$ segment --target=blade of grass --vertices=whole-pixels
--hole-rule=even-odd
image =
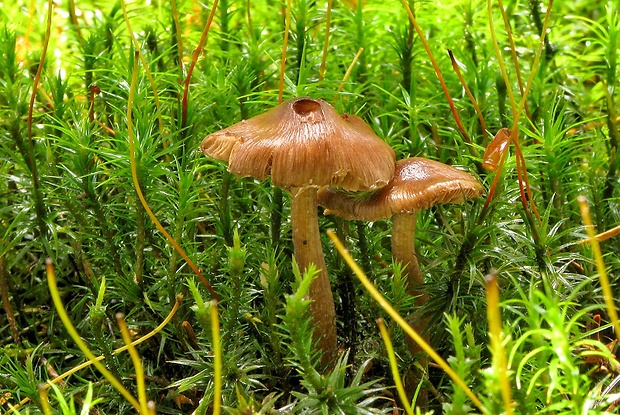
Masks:
[[[453,381],[458,387],[462,389],[477,407],[484,412],[482,403],[450,366],[405,320],[391,305],[374,286],[344,247],[336,235],[331,229],[326,232],[345,261],[354,272],[363,285],[375,300],[410,337],[430,356]]]
[[[182,295],[179,295],[172,309],[168,315],[155,329],[131,343],[132,346],[134,347],[149,339],[162,330],[172,319],[179,307],[182,299]],[[58,383],[84,368],[88,367],[96,361],[101,361],[105,359],[105,355],[100,355],[93,360],[89,360],[56,377],[45,384],[45,388],[49,388],[51,384],[55,384]],[[118,354],[128,349],[129,345],[126,345],[116,349],[112,352],[112,356]],[[25,398],[12,408],[17,409],[30,401],[30,398]],[[14,410],[12,409],[6,413],[9,414]]]
[[[213,371],[214,396],[213,401],[213,415],[220,415],[221,411],[222,378],[222,355],[220,337],[220,326],[217,301],[213,300],[210,307],[213,348],[214,357],[213,366],[214,366]]]
[[[549,26],[549,21],[553,4],[553,0],[549,0],[541,34],[539,44],[526,86],[524,91],[522,97],[517,114],[517,117],[519,117],[524,108],[526,104],[525,102],[533,83],[534,78],[536,74],[538,68],[538,64],[542,55],[545,37]],[[516,120],[513,121],[516,123]]]
[[[68,8],[70,19],[70,21],[74,29],[77,36],[78,42],[78,43],[83,44],[83,37],[81,33],[81,30],[76,11],[75,2],[75,0],[69,0]]]
[[[616,308],[614,303],[614,299],[601,250],[597,240],[588,204],[584,195],[579,195],[578,200],[583,223],[587,231],[589,242],[591,246],[597,269],[606,307],[617,338],[620,341],[620,325]]]
[[[248,26],[249,33],[252,40],[255,40],[255,38],[252,20],[251,5],[251,0],[247,0],[246,3],[246,14]]]
[[[32,132],[34,104],[43,69],[51,34],[51,28],[53,9],[54,5],[53,0],[49,0],[47,6],[46,31],[43,44],[40,61],[37,67],[37,71],[33,80],[32,94],[31,94],[28,112],[27,137],[31,140]]]
[[[394,381],[400,400],[404,407],[405,411],[408,415],[413,415],[413,411],[410,404],[406,393],[404,389],[398,369],[396,358],[391,340],[383,319],[379,318],[377,321],[383,341],[386,347],[391,370]]]
[[[207,40],[208,36],[217,8],[218,0],[214,0],[214,2],[204,28],[199,42],[192,56],[192,58],[184,84],[184,89],[182,101],[182,117],[181,130],[184,131],[187,124],[187,119],[189,87],[193,71],[198,61],[198,57],[199,57]]]
[[[121,332],[122,338],[126,346],[134,367],[138,395],[138,399],[140,406],[140,412],[146,415],[149,411],[147,405],[147,401],[145,381],[144,370],[141,359],[136,348],[133,346],[130,333],[122,313],[117,313],[116,318]]]
[[[122,384],[119,380],[115,378],[112,374],[104,365],[100,363],[76,330],[71,321],[61,300],[57,285],[54,267],[51,258],[46,259],[46,271],[49,289],[57,312],[65,328],[80,350],[92,363],[119,393],[140,413],[141,409],[140,404]]]
[[[179,76],[183,77],[184,72],[183,57],[183,41],[181,32],[181,28],[179,19],[179,15],[176,0],[171,0],[171,7],[175,29],[176,41],[178,53],[178,62]]]
[[[493,271],[486,276],[487,318],[489,326],[489,332],[491,347],[494,359],[493,365],[499,379],[501,393],[504,405],[505,415],[513,415],[511,384],[508,376],[505,350],[502,343],[502,325],[500,311],[500,298],[499,289],[497,281],[496,271]]]
[[[522,203],[528,216],[530,208],[537,219],[539,214],[535,204],[528,177],[525,159],[521,150],[518,137],[519,129],[519,119],[522,112],[526,106],[527,98],[535,76],[544,43],[545,34],[548,27],[550,12],[552,8],[553,0],[549,0],[547,11],[544,22],[539,44],[525,90],[523,92],[519,105],[517,106],[498,43],[493,20],[491,0],[487,0],[487,7],[491,37],[494,49],[510,101],[513,115],[513,122],[510,135],[510,138],[515,147],[515,154],[517,161],[518,182]],[[537,233],[533,220],[530,220],[532,233]],[[503,6],[500,1],[500,6],[503,13]],[[537,241],[538,236],[534,235]]]
[[[48,234],[48,230],[45,221],[46,209],[41,192],[40,181],[37,164],[35,157],[35,148],[32,133],[34,106],[43,70],[51,35],[51,28],[53,9],[54,5],[53,0],[49,0],[47,5],[46,29],[41,56],[33,82],[32,91],[29,102],[27,124],[27,149],[24,155],[32,176],[32,184],[36,215],[40,232],[44,236],[43,243],[48,255],[51,256],[52,252],[45,238]],[[18,129],[17,134],[21,135]]]
[[[616,236],[620,233],[620,225],[617,226],[606,231],[600,233],[596,235],[596,241],[601,242]],[[586,239],[582,239],[579,243],[581,244],[585,244],[590,242],[589,238],[584,238]]]
[[[8,272],[6,268],[4,253],[0,257],[0,300],[2,304],[14,342],[19,348],[23,347],[22,341],[11,302],[9,291],[9,283]],[[0,242],[4,241],[0,238]]]
[[[480,108],[476,100],[468,86],[461,72],[458,64],[453,54],[451,49],[448,49],[448,53],[452,62],[452,66],[459,80],[471,102],[473,107],[477,114],[481,127],[483,135],[483,140],[487,137],[487,132],[486,123],[484,117]]]
[[[125,0],[121,0],[120,2],[125,22],[135,49],[137,51],[148,79],[153,93],[153,97],[156,108],[156,113],[158,121],[159,130],[162,134],[164,130],[164,124],[161,112],[161,107],[155,81],[153,77],[149,66],[144,56],[141,52],[140,44],[136,38],[131,25],[127,12]]]
[[[498,5],[501,12],[504,24],[510,47],[511,54],[519,88],[521,93],[522,97],[526,96],[524,90],[522,78],[519,63],[517,56],[516,48],[510,25],[502,0],[498,0]],[[531,116],[529,110],[526,99],[521,101],[524,102],[524,105],[527,118],[531,120]]]
[[[510,100],[513,118],[513,126],[518,122],[516,102],[506,69],[505,63],[502,56],[497,38],[493,17],[492,0],[487,0],[487,11],[489,22],[489,27],[493,46],[503,80]]]
[[[529,210],[528,198],[526,196],[523,177],[525,175],[525,182],[527,183],[527,172],[520,169],[525,168],[525,160],[521,163],[523,156],[519,145],[518,132],[518,123],[522,109],[527,97],[527,93],[522,94],[521,104],[517,110],[516,101],[507,72],[497,39],[494,23],[492,7],[492,0],[487,0],[487,10],[489,22],[489,27],[493,46],[501,73],[509,98],[513,120],[510,136],[510,138],[515,147],[517,166],[518,182],[522,204],[525,210]],[[527,193],[529,194],[529,184],[527,184]],[[534,73],[535,65],[532,68],[532,74]],[[530,197],[531,204],[534,200]]]
[[[358,51],[354,57],[345,74],[338,88],[338,92],[341,92],[344,88],[345,84],[351,73],[353,69],[353,68],[361,55],[364,49],[362,46]]]
[[[47,390],[46,384],[39,384],[38,387],[37,387],[40,399],[40,403],[43,410],[43,414],[46,415],[52,415],[51,404],[50,406]]]
[[[471,140],[464,127],[461,121],[452,99],[450,95],[442,73],[435,59],[422,30],[418,24],[410,7],[406,0],[400,0],[407,13],[412,24],[413,24],[426,52],[430,59],[445,96],[447,100],[458,127],[465,141],[469,144],[471,144]],[[468,146],[473,155],[477,158],[477,152],[473,147]]]
[[[286,63],[287,55],[287,51],[289,36],[291,16],[291,0],[286,0],[285,19],[285,25],[281,59],[280,66],[279,92],[278,95],[278,103],[282,105],[283,99],[284,82]]]
[[[330,31],[331,21],[331,13],[333,4],[333,0],[328,0],[327,9],[326,11],[325,34],[321,63],[319,69],[319,82],[323,80],[326,70],[326,62],[328,51]]]

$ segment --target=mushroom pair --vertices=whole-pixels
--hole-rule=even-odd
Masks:
[[[201,151],[209,157],[228,162],[228,170],[238,176],[255,178],[261,180],[271,177],[271,182],[288,190],[292,196],[291,209],[291,219],[295,257],[303,273],[312,263],[319,271],[310,288],[309,297],[312,301],[310,311],[314,328],[314,338],[323,354],[322,362],[327,365],[333,364],[337,349],[335,308],[320,239],[317,209],[317,192],[320,187],[329,186],[351,191],[373,190],[387,185],[395,171],[395,155],[392,148],[375,135],[371,128],[358,117],[351,115],[342,116],[330,105],[323,100],[303,97],[290,100],[261,115],[245,120],[205,137],[200,147]]]
[[[327,188],[321,189],[318,194],[318,203],[326,208],[325,214],[333,213],[348,220],[376,221],[393,217],[391,248],[394,261],[404,266],[404,274],[407,293],[413,296],[416,306],[423,306],[428,300],[428,293],[420,287],[424,284],[424,278],[419,266],[415,251],[415,231],[418,211],[429,208],[438,204],[457,203],[482,195],[483,187],[475,178],[465,172],[439,162],[422,158],[407,158],[397,162],[394,176],[385,187],[361,198],[335,189]],[[409,323],[421,334],[425,331],[428,319],[409,316]],[[420,353],[422,349],[408,338],[407,345],[413,355]],[[427,399],[427,391],[422,389],[418,398],[418,404],[424,405]],[[416,390],[420,380],[419,375],[413,375],[411,391]],[[422,358],[420,362],[426,366],[426,359]]]

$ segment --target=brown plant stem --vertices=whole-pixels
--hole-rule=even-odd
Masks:
[[[354,57],[350,65],[349,65],[338,88],[338,92],[340,92],[343,90],[347,80],[350,76],[354,67],[362,53],[364,49],[363,47],[360,47],[358,51]]]
[[[322,248],[318,224],[317,201],[317,188],[311,186],[292,190],[291,217],[293,240],[295,257],[301,271],[305,272],[312,263],[318,271],[315,279],[310,287],[309,296],[313,301],[310,305],[310,311],[314,328],[314,338],[318,345],[319,350],[323,351],[322,360],[323,365],[328,365],[334,361],[337,349],[337,343],[335,319],[335,310],[333,298]]]
[[[2,301],[3,306],[11,331],[14,343],[21,348],[22,346],[21,338],[17,326],[15,317],[10,300],[8,281],[8,276],[4,256],[0,256],[0,298]]]
[[[247,17],[248,29],[250,36],[254,41],[255,39],[253,25],[252,21],[251,10],[251,0],[247,0],[246,3],[246,13]]]
[[[402,3],[409,17],[411,23],[415,28],[419,38],[432,64],[445,96],[455,120],[458,128],[467,144],[471,144],[471,140],[464,127],[461,121],[452,99],[447,88],[443,75],[434,57],[422,30],[419,26],[409,5],[405,0],[401,0]],[[474,157],[478,157],[477,152],[474,147],[469,146],[469,150]]]
[[[461,72],[457,62],[453,54],[451,49],[448,49],[448,53],[452,62],[452,66],[459,80],[471,102],[473,107],[477,114],[480,123],[483,136],[483,140],[486,139],[487,134],[487,130],[485,121],[481,110],[473,94],[469,88]]]
[[[174,24],[176,47],[178,53],[177,62],[180,77],[183,77],[184,72],[183,61],[183,41],[181,32],[181,28],[179,19],[179,15],[176,0],[171,0],[171,7]]]
[[[331,22],[331,12],[333,4],[333,0],[328,0],[326,15],[325,30],[325,35],[321,63],[319,69],[319,82],[323,80],[326,70],[326,62],[328,50]]]
[[[152,89],[153,95],[153,99],[155,104],[159,130],[162,134],[164,131],[164,122],[162,117],[161,108],[157,87],[148,63],[141,50],[141,46],[136,37],[131,25],[127,9],[125,0],[120,0],[120,4],[122,9],[125,22],[131,38],[132,43],[137,54],[141,62]]]
[[[159,231],[182,257],[211,293],[215,299],[220,300],[219,296],[203,275],[198,268],[179,245],[165,229],[159,221],[148,204],[142,191],[139,181],[137,165],[135,155],[135,141],[136,137],[133,127],[133,115],[132,115],[138,71],[138,58],[140,54],[136,51],[134,58],[134,64],[127,109],[127,132],[129,144],[129,156],[133,183],[138,197],[148,216]]]
[[[291,0],[286,0],[286,7],[284,11],[285,15],[285,25],[284,34],[280,67],[279,89],[278,98],[278,102],[280,105],[283,101],[284,82],[287,54],[287,50],[289,37],[291,14]]]
[[[136,199],[136,232],[135,261],[134,282],[143,290],[143,280],[145,260],[145,243],[146,237],[145,214],[145,210],[139,198]]]
[[[498,5],[504,22],[505,28],[509,43],[510,47],[511,54],[519,88],[521,93],[522,97],[525,97],[523,82],[520,69],[519,62],[517,55],[516,48],[509,21],[502,0],[498,0]],[[527,117],[530,121],[532,119],[527,100],[524,99],[524,107]]]
[[[214,0],[212,8],[206,23],[199,42],[192,56],[192,58],[187,75],[184,81],[184,85],[182,103],[181,131],[183,132],[187,124],[187,118],[189,95],[189,88],[194,69],[197,63],[199,57],[206,43],[211,25],[213,21],[216,10],[217,10],[218,0]]]
[[[51,28],[53,9],[54,5],[52,0],[49,0],[47,6],[46,31],[40,60],[37,67],[37,71],[33,80],[32,92],[30,98],[28,110],[27,127],[27,141],[26,146],[21,146],[20,148],[31,173],[33,194],[35,201],[35,209],[40,233],[47,238],[48,231],[45,219],[47,212],[40,189],[40,179],[37,164],[35,158],[35,149],[32,131],[34,119],[34,105],[42,74],[51,35]],[[20,136],[19,140],[21,141],[21,135],[19,127],[12,129],[13,136],[18,144],[17,136]]]

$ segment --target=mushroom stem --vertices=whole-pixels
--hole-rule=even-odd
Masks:
[[[334,303],[321,243],[318,221],[317,206],[317,188],[310,186],[292,190],[291,214],[292,230],[295,258],[302,272],[305,272],[309,265],[313,263],[319,271],[309,290],[309,298],[313,301],[310,305],[310,311],[314,328],[314,338],[323,354],[321,363],[328,365],[333,362],[336,354],[337,344]]]
[[[428,293],[419,287],[424,283],[424,278],[419,266],[415,250],[415,233],[417,218],[417,210],[410,213],[402,213],[393,215],[392,241],[391,245],[393,260],[404,266],[403,275],[406,279],[406,292],[414,298],[416,306],[423,306],[429,299]],[[417,333],[421,334],[427,342],[431,339],[426,331],[428,324],[427,318],[414,314],[407,317],[407,321]],[[423,378],[417,369],[412,372],[408,389],[411,396],[416,389]],[[418,355],[423,351],[421,347],[407,336],[406,343],[412,355]],[[417,404],[424,408],[428,401],[428,390],[423,387],[420,391],[417,400]],[[427,355],[422,355],[417,362],[424,368],[429,364]]]
[[[418,306],[422,305],[428,301],[428,294],[419,288],[424,282],[424,278],[420,269],[415,250],[415,231],[417,219],[417,210],[410,213],[395,214],[393,217],[393,223],[391,247],[394,261],[399,263],[405,267],[403,273],[406,280],[406,287],[407,293],[415,297],[415,301]]]

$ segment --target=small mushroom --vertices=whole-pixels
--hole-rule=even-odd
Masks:
[[[313,300],[310,310],[315,328],[314,337],[323,353],[323,364],[332,364],[336,354],[337,345],[334,304],[321,244],[317,212],[317,191],[319,187],[330,186],[353,191],[376,189],[387,184],[394,172],[394,151],[384,142],[360,119],[354,116],[341,116],[334,108],[323,100],[304,97],[290,100],[261,115],[245,120],[205,137],[200,147],[202,152],[210,157],[229,162],[228,170],[236,175],[263,180],[270,176],[273,184],[288,189],[292,195],[291,218],[295,257],[303,272],[313,263],[320,272],[310,287],[309,298]]]
[[[415,252],[415,230],[418,211],[439,204],[456,203],[480,196],[483,191],[482,185],[470,174],[436,161],[422,158],[408,158],[397,162],[394,176],[385,187],[366,196],[353,195],[331,188],[320,189],[318,196],[319,204],[326,208],[325,214],[335,214],[346,219],[373,221],[393,217],[392,246],[393,259],[405,266],[407,292],[416,296],[416,305],[423,305],[427,300],[427,294],[418,288],[424,281]]]

